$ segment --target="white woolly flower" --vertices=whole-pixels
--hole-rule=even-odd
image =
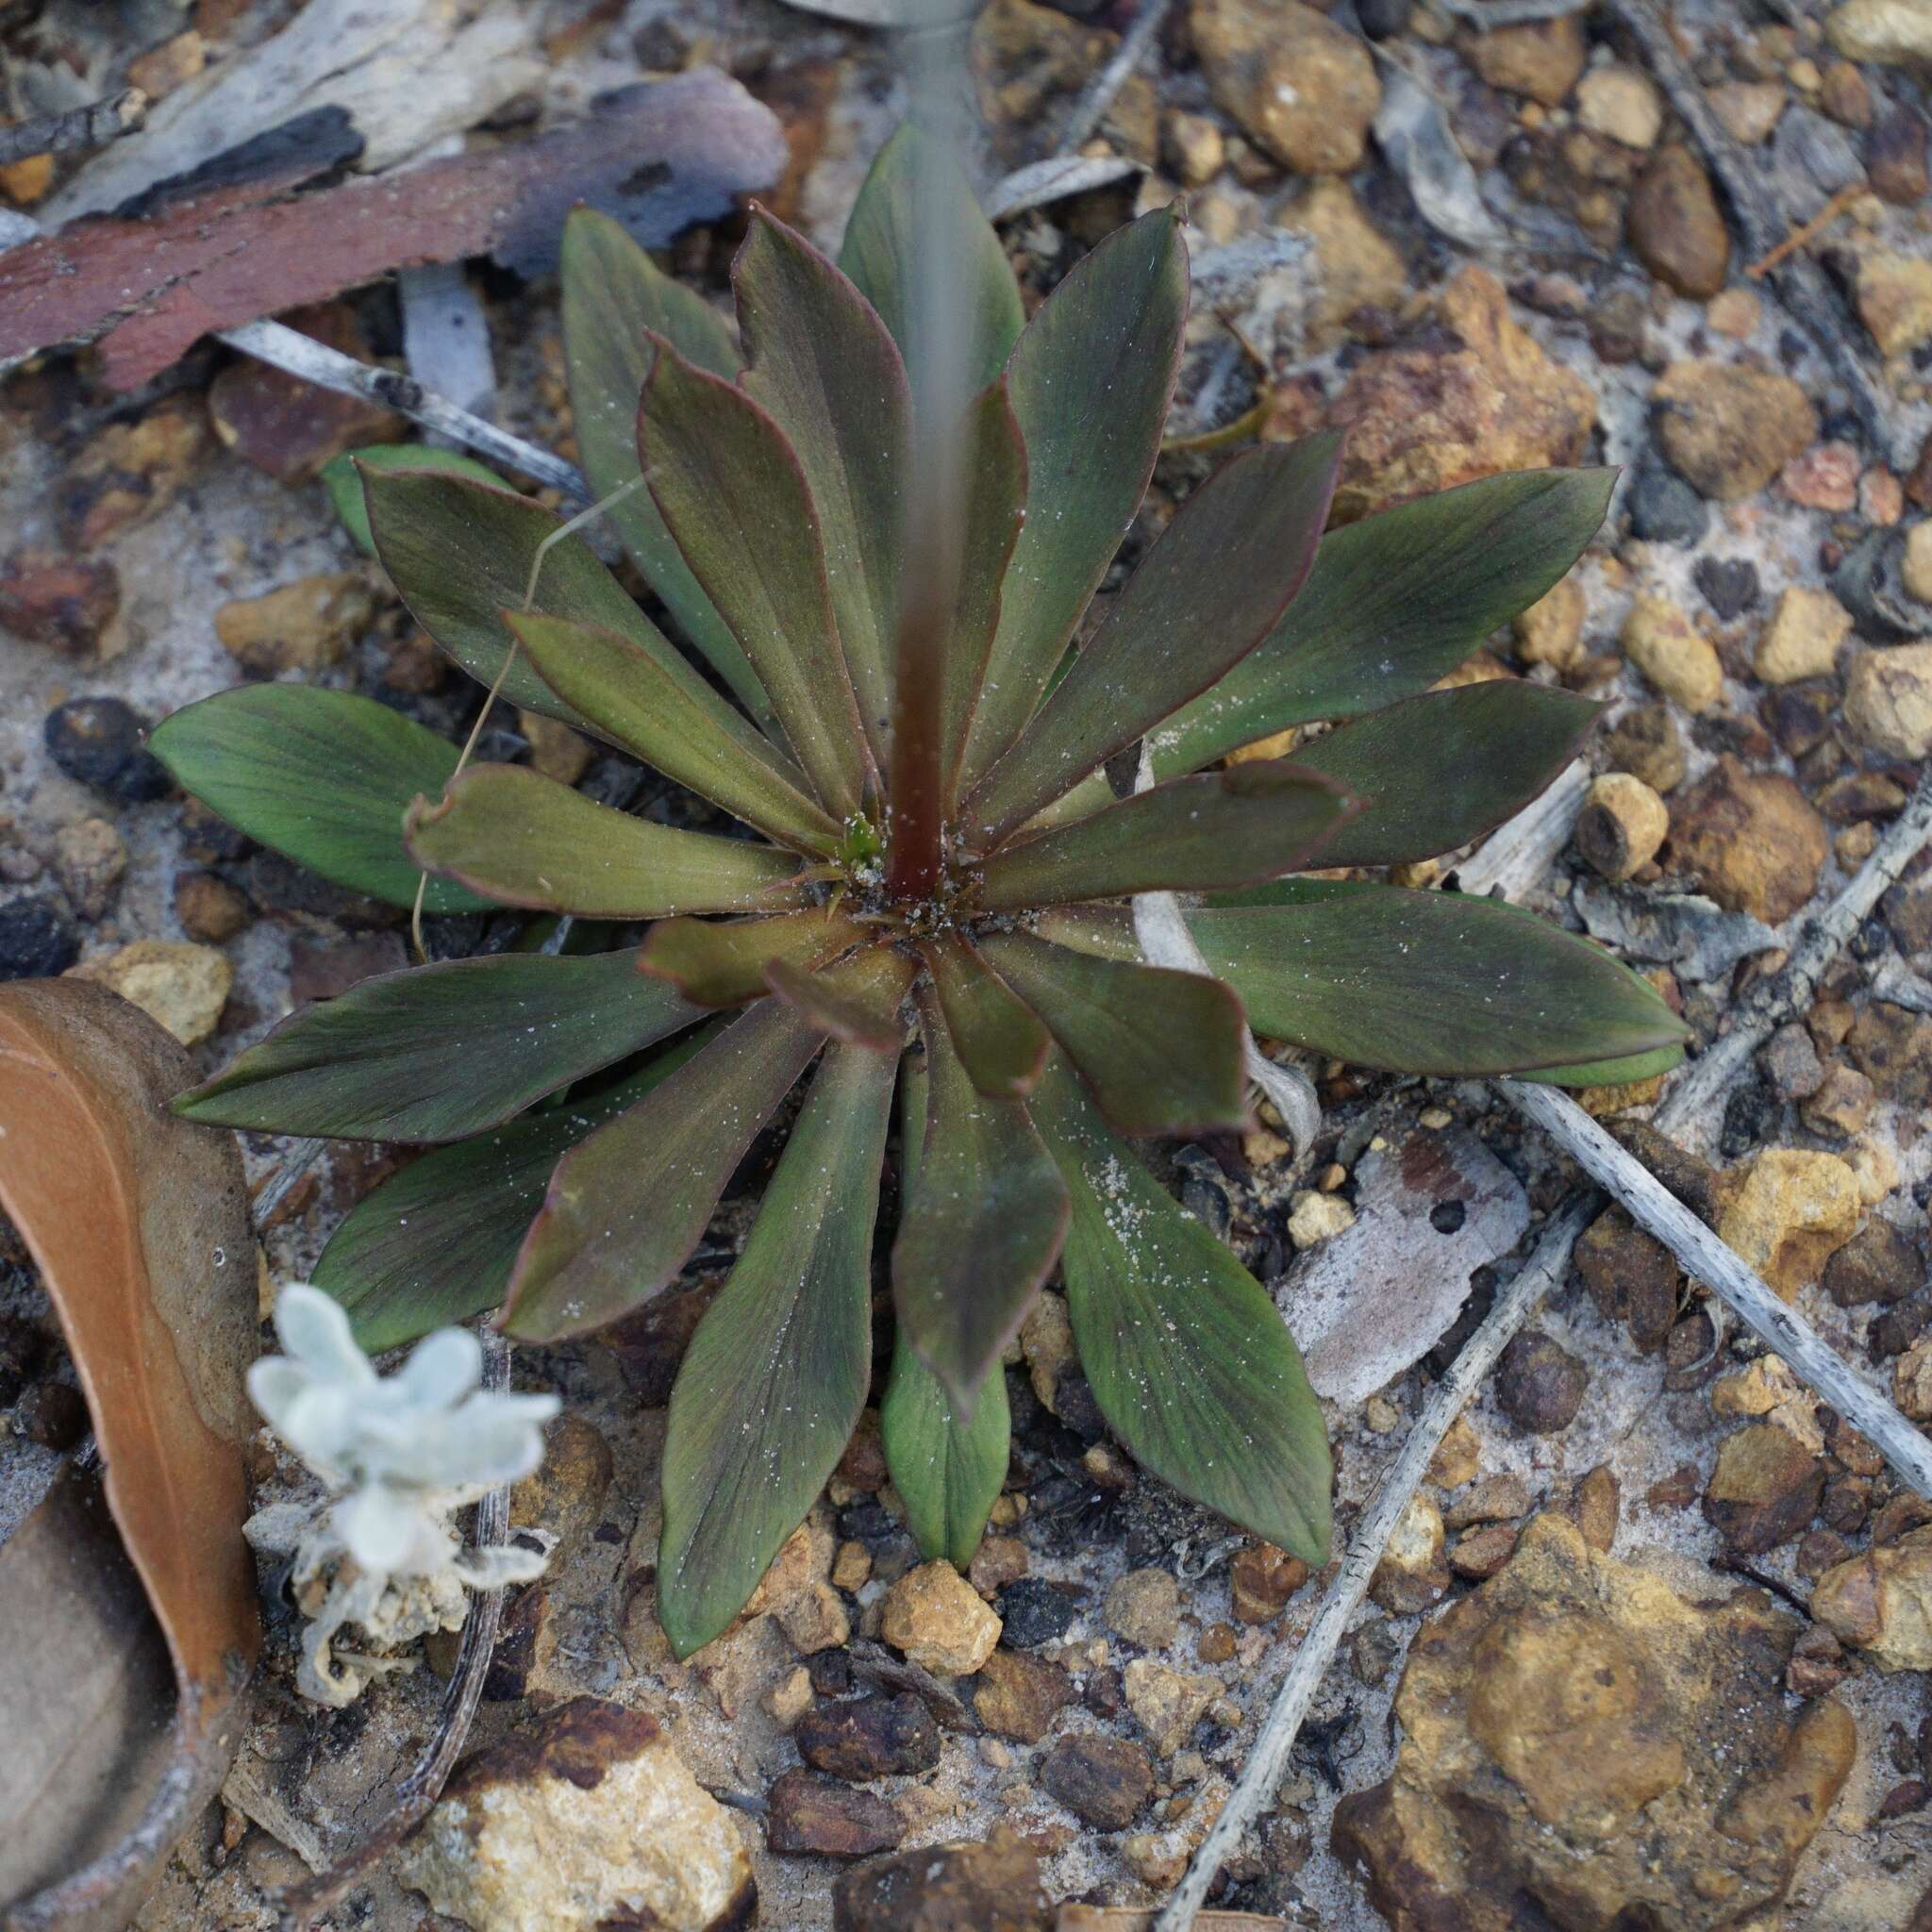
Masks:
[[[482,1390],[482,1348],[474,1334],[453,1327],[425,1337],[396,1374],[381,1377],[355,1341],[345,1312],[332,1297],[306,1284],[291,1284],[277,1297],[275,1327],[288,1354],[262,1357],[248,1372],[249,1394],[270,1424],[326,1487],[327,1494],[309,1505],[285,1504],[259,1511],[247,1527],[255,1546],[291,1556],[296,1599],[320,1596],[305,1641],[300,1689],[325,1704],[347,1704],[370,1675],[396,1665],[378,1656],[344,1656],[348,1670],[337,1672],[329,1644],[344,1624],[356,1624],[379,1650],[434,1630],[459,1628],[465,1612],[464,1591],[529,1580],[542,1571],[543,1555],[510,1546],[464,1552],[452,1520],[456,1510],[534,1472],[543,1456],[542,1426],[558,1411],[558,1398]]]

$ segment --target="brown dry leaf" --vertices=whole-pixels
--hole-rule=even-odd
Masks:
[[[253,1251],[242,1175],[233,1141],[174,1118],[166,1102],[193,1078],[182,1049],[140,1011],[102,987],[64,979],[0,986],[0,1202],[31,1253],[60,1321],[94,1422],[114,1538],[90,1480],[69,1471],[0,1553],[0,1733],[9,1740],[0,1778],[0,1888],[6,1930],[123,1926],[180,1834],[218,1785],[238,1742],[259,1630],[252,1563],[241,1534],[248,1498],[241,1445],[254,1427],[242,1379],[257,1350]]]
[[[113,389],[134,389],[166,368],[203,334],[320,301],[397,268],[487,255],[525,275],[553,269],[565,214],[579,201],[606,209],[651,245],[733,208],[740,194],[768,186],[781,171],[787,151],[779,123],[738,83],[712,70],[699,70],[599,99],[581,123],[528,141],[484,149],[304,194],[291,194],[291,164],[275,154],[275,170],[250,183],[222,182],[135,218],[95,217],[10,250],[0,262],[0,359],[70,341],[98,339],[102,374]]]

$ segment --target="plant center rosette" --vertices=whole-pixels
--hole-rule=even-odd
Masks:
[[[1074,267],[1029,322],[998,240],[942,153],[906,131],[880,157],[835,263],[759,211],[735,267],[738,330],[593,212],[572,217],[563,252],[564,321],[575,428],[590,480],[664,617],[655,623],[573,533],[541,507],[464,468],[398,454],[361,465],[361,501],[379,559],[425,632],[482,684],[645,763],[682,790],[630,814],[515,764],[459,766],[456,747],[369,699],[279,684],[222,693],[166,721],[154,747],[187,789],[255,838],[363,892],[441,912],[510,907],[537,916],[511,949],[382,976],[293,1017],[178,1105],[194,1119],[236,1127],[427,1144],[346,1217],[315,1274],[374,1348],[496,1307],[509,1335],[536,1342],[584,1333],[643,1307],[679,1277],[755,1137],[805,1091],[736,1267],[697,1326],[670,1397],[658,1612],[681,1656],[724,1629],[830,1475],[874,1389],[872,1255],[887,1158],[902,1183],[889,1271],[897,1332],[881,1407],[887,1462],[925,1555],[968,1562],[1008,1468],[1002,1354],[1056,1267],[1098,1407],[1142,1466],[1250,1530],[1319,1564],[1328,1554],[1330,1466],[1322,1421],[1284,1321],[1256,1280],[1156,1182],[1132,1143],[1246,1123],[1245,1030],[1364,1066],[1454,1076],[1518,1073],[1578,1084],[1641,1076],[1674,1061],[1684,1028],[1653,989],[1595,946],[1502,904],[1387,885],[1374,873],[1465,845],[1542,790],[1574,756],[1597,707],[1508,677],[1436,689],[1492,630],[1549,591],[1591,538],[1608,497],[1603,472],[1497,475],[1325,533],[1339,449],[1326,436],[1249,449],[1195,488],[1120,588],[1091,605],[1144,498],[1174,384],[1190,286],[1181,218],[1163,209],[1121,229]],[[1207,975],[1145,964],[1128,907],[1141,891],[1177,892]],[[924,325],[915,262],[949,263],[945,330]],[[1117,797],[1108,763],[1140,744],[1154,782]],[[1297,727],[1294,756],[1228,758]]]

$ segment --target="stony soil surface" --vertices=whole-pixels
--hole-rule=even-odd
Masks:
[[[1880,448],[1817,345],[1750,267],[1703,153],[1615,9],[1484,34],[1424,0],[1355,0],[1374,45],[1298,0],[1181,0],[1097,138],[1143,172],[1004,226],[1033,294],[1125,215],[1186,191],[1199,257],[1282,229],[1313,237],[1307,262],[1216,290],[1268,367],[1261,389],[1213,313],[1197,313],[1175,431],[1208,429],[1260,401],[1266,435],[1347,425],[1346,514],[1505,468],[1605,459],[1628,466],[1605,533],[1575,575],[1474,662],[1591,691],[1611,708],[1568,820],[1509,874],[1511,896],[1624,947],[1707,1037],[1898,812],[1932,744],[1932,248],[1925,119],[1932,0],[1678,8],[1697,94],[1777,192],[1840,300],[1830,313],[1884,406]],[[474,1738],[487,1748],[426,1831],[336,1915],[339,1924],[509,1926],[737,1923],[753,1880],[764,1925],[1050,1924],[1047,1902],[1151,1906],[1172,1887],[1238,1769],[1324,1583],[1142,1477],[1105,1435],[1050,1296],[1010,1365],[1013,1477],[969,1579],[919,1562],[867,1432],[735,1631],[678,1667],[654,1624],[655,1479],[670,1372],[757,1199],[763,1149],[662,1315],[595,1342],[519,1357],[519,1380],[564,1394],[550,1461],[515,1507],[562,1538],[548,1577],[511,1603]],[[1612,1212],[1443,1448],[1317,1702],[1290,1778],[1216,1901],[1310,1927],[1646,1923],[1867,1932],[1924,1923],[1932,1874],[1932,1512],[1734,1324],[1718,1329],[1669,1256]],[[0,975],[82,970],[148,1006],[213,1069],[294,1007],[405,961],[399,918],[301,875],[188,807],[140,748],[142,725],[248,675],[361,690],[458,736],[475,706],[336,527],[312,472],[328,453],[402,427],[301,395],[207,348],[132,402],[107,394],[86,358],[47,358],[0,387]],[[1932,1420],[1924,1208],[1932,1191],[1932,879],[1914,871],[1664,1177],[1917,1420]],[[1433,1381],[1573,1176],[1483,1089],[1325,1068],[1324,1140],[1298,1164],[1278,1134],[1165,1151],[1166,1177],[1275,1291],[1291,1324],[1333,1284],[1395,1270],[1441,1307],[1361,1395],[1330,1406],[1344,1537]],[[269,1893],[368,1829],[432,1719],[455,1641],[341,1715],[296,1701],[283,1621],[239,1773],[141,1921],[150,1931],[271,1925]],[[758,0],[563,7],[540,114],[562,115],[597,88],[702,59],[731,69],[781,115],[795,156],[774,204],[829,244],[901,96],[881,41]],[[992,0],[974,39],[988,177],[1041,156],[1133,8]],[[40,1291],[13,1253],[0,1268],[1,1538],[86,1429]],[[1369,128],[1396,75],[1423,83],[1505,225],[1480,257],[1433,229]],[[485,284],[506,425],[568,450],[555,286]],[[315,1164],[264,1233],[268,1274],[299,1278],[343,1211],[401,1157],[353,1149]],[[308,322],[368,356],[400,353],[393,291],[377,288]],[[579,777],[590,747],[502,712],[491,751]],[[1184,452],[1163,462],[1129,558],[1205,470]],[[675,265],[721,296],[730,232],[680,242]],[[1592,1093],[1592,1110],[1639,1130],[1657,1094],[1650,1088]],[[204,0],[190,12],[214,57],[248,10]],[[899,1865],[861,1862],[956,1840],[982,1849]],[[0,174],[16,201],[46,191],[32,169]],[[263,1178],[290,1153],[265,1141],[246,1151]]]

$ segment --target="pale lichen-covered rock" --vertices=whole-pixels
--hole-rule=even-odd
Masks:
[[[1891,1542],[1880,1544],[1825,1572],[1816,1582],[1811,1598],[1811,1614],[1843,1642],[1860,1650],[1885,1672],[1932,1670],[1932,1525],[1912,1530]]]
[[[532,1727],[472,1757],[455,1773],[441,1798],[399,1857],[401,1876],[441,1912],[483,1932],[591,1932],[615,1924],[646,1924],[667,1932],[731,1932],[755,1923],[757,1893],[747,1852],[727,1811],[696,1782],[654,1718],[599,1699],[579,1696],[551,1711]]]
[[[1218,1676],[1176,1672],[1152,1658],[1141,1657],[1129,1662],[1123,1675],[1125,1701],[1157,1756],[1165,1757],[1181,1748],[1208,1707],[1224,1694],[1224,1688]]]
[[[1826,19],[1826,35],[1833,48],[1847,59],[1886,64],[1932,66],[1932,0],[1846,0]]]
[[[1334,1850],[1366,1873],[1371,1900],[1397,1932],[1514,1932],[1531,1918],[1583,1932],[1641,1924],[1703,1932],[1752,1923],[1782,1900],[1797,1859],[1828,1813],[1852,1766],[1857,1734],[1842,1707],[1822,1700],[1788,1721],[1781,1677],[1799,1626],[1759,1592],[1739,1592],[1713,1607],[1685,1601],[1656,1573],[1595,1553],[1567,1518],[1546,1513],[1526,1527],[1516,1556],[1492,1579],[1434,1618],[1414,1640],[1395,1706],[1404,1739],[1391,1777],[1337,1807]]]
[[[1754,667],[1760,681],[1780,685],[1833,674],[1837,653],[1853,626],[1851,615],[1829,591],[1795,586],[1785,589],[1773,617],[1758,640],[1754,656]]]
[[[893,1583],[884,1601],[882,1633],[886,1641],[914,1663],[947,1677],[977,1672],[993,1652],[1003,1630],[1002,1620],[949,1562],[940,1559],[920,1565]]]
[[[1844,711],[1847,726],[1860,741],[1886,755],[1912,760],[1932,754],[1932,641],[1865,652],[1855,660],[1848,680]]]
[[[1723,670],[1716,650],[1675,604],[1664,596],[1643,591],[1636,597],[1620,636],[1624,654],[1653,686],[1694,713],[1708,711],[1719,702],[1723,691]]]
[[[142,940],[72,969],[69,975],[104,985],[144,1011],[184,1045],[194,1045],[213,1034],[233,983],[234,969],[225,955],[211,947],[186,942]]]

